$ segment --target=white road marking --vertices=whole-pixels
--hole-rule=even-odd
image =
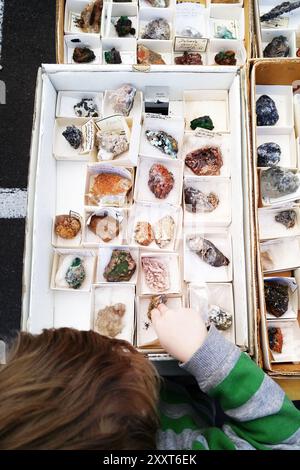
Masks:
[[[1,57],[2,41],[2,31],[3,25],[4,7],[4,0],[0,0],[0,59],[1,61]],[[1,65],[0,68],[1,70]]]
[[[0,218],[14,219],[23,218],[26,216],[27,200],[27,190],[15,188],[8,189],[4,188],[0,188]]]

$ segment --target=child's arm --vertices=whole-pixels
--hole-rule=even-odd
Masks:
[[[218,399],[224,411],[229,418],[228,424],[224,425],[223,431],[227,438],[239,449],[300,449],[300,413],[286,396],[281,388],[268,376],[245,354],[240,352],[239,348],[228,341],[212,326],[208,334],[198,313],[190,309],[184,309],[177,311],[171,311],[164,306],[160,307],[152,312],[152,320],[162,346],[171,354],[182,362],[181,366],[195,376],[200,388],[209,395]],[[209,448],[222,448],[224,440],[221,431],[215,428],[206,430],[203,435],[207,442]]]

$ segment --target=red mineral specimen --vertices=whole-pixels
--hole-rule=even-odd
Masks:
[[[149,176],[148,185],[150,189],[157,199],[165,199],[173,188],[174,186],[174,178],[172,173],[168,171],[168,170],[164,165],[160,164],[153,164],[149,172]]]
[[[195,52],[184,52],[182,56],[175,57],[175,63],[178,65],[203,65],[202,58],[200,54]]]
[[[221,151],[219,147],[213,146],[206,146],[190,152],[186,155],[185,160],[185,164],[198,176],[211,176],[220,175],[220,169],[223,165],[223,161]]]

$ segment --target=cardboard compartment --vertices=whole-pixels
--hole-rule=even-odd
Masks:
[[[265,49],[272,41],[272,40],[281,36],[285,37],[288,43],[289,47],[289,51],[287,57],[296,57],[296,35],[295,31],[284,29],[279,29],[281,30],[275,29],[276,30],[270,29],[262,29],[261,35],[262,39],[262,50],[264,58],[266,56]]]
[[[87,63],[90,65],[96,65],[102,63],[102,47],[100,39],[100,36],[92,34],[79,34],[75,35],[65,35],[64,63],[80,65],[79,63],[74,60],[74,52],[75,48],[80,48],[82,49],[87,48],[94,53],[95,58]]]
[[[264,278],[265,296],[265,312],[267,320],[274,320],[274,322],[281,321],[296,320],[298,317],[298,303],[299,287],[295,278],[294,277],[278,276],[276,277],[271,274]],[[286,312],[282,313],[283,310],[278,311],[278,307],[282,309],[283,301],[283,293],[276,295],[277,285],[279,289],[281,286],[288,291],[288,303],[285,307],[285,311]],[[266,288],[270,290],[270,294],[266,299]],[[273,311],[272,309],[276,309]]]
[[[293,207],[287,206],[274,209],[266,208],[259,208],[258,211],[259,236],[261,240],[267,240],[277,238],[300,236],[300,211],[299,207]],[[286,211],[293,211],[293,213],[289,215]],[[294,226],[288,226],[289,222],[292,225],[294,222]]]
[[[272,142],[279,145],[281,154],[280,155],[280,159],[278,165],[289,168],[294,168],[298,167],[297,155],[296,146],[295,133],[293,128],[282,128],[282,129],[275,127],[257,127],[257,143],[258,147],[261,145]],[[257,166],[260,167],[259,162],[258,162]]]
[[[101,34],[102,38],[119,38],[119,36],[115,26],[120,17],[127,17],[132,23],[132,27],[135,31],[127,34],[120,39],[125,40],[128,38],[134,38],[138,37],[138,28],[139,24],[138,13],[138,7],[136,3],[130,2],[122,2],[118,3],[110,2],[105,2],[103,8],[102,14],[101,29]]]
[[[158,54],[160,54],[162,59],[163,60],[165,65],[171,65],[174,63],[173,56],[173,41],[171,40],[159,40],[143,39],[139,39],[137,42],[137,48],[139,48],[139,46],[143,46]]]
[[[285,269],[290,269],[295,268],[300,265],[300,237],[292,237],[294,238],[275,239],[260,243],[260,254],[262,263],[262,267],[264,272],[276,271],[281,271]]]
[[[66,34],[72,34],[77,33],[86,34],[82,28],[78,25],[76,20],[80,19],[81,13],[91,2],[90,0],[66,0],[65,7],[64,30]],[[88,32],[101,35],[100,34],[101,20],[99,23],[99,31],[94,30]]]
[[[282,352],[277,352],[271,349],[269,350],[271,363],[300,363],[300,331],[299,324],[297,320],[293,321],[267,321],[268,337],[270,337],[270,329],[277,328],[275,329],[280,329],[282,337]]]
[[[207,51],[207,65],[218,65],[215,60],[215,56],[220,52],[232,51],[235,52],[236,66],[240,66],[244,65],[247,56],[243,41],[238,40],[222,39],[211,39]]]
[[[289,168],[287,169],[282,168],[280,171],[284,171],[288,172],[289,178],[289,182],[287,185],[281,184],[282,176],[270,176],[270,172],[274,170],[270,169],[262,169],[258,171],[258,175],[260,184],[260,195],[261,199],[260,201],[262,206],[271,206],[282,205],[291,202],[300,200],[300,186],[297,188],[297,181],[300,181],[300,172],[294,169]],[[270,177],[274,181],[270,183]],[[283,175],[285,173],[280,173]],[[294,181],[291,179],[292,177]]]
[[[57,118],[55,122],[53,148],[53,155],[57,160],[80,161],[93,161],[95,158],[95,152],[94,143],[95,131],[93,121],[91,118],[78,118]],[[81,132],[81,143],[78,148],[74,148],[63,134],[66,132],[68,127],[74,127]]]
[[[218,7],[211,10],[209,24],[210,37],[214,38],[223,39],[232,39],[243,40],[245,35],[244,20],[244,10],[237,6],[232,6],[229,8],[223,5],[219,5]]]
[[[57,249],[54,250],[53,264],[51,278],[51,289],[56,290],[61,290],[71,292],[84,291],[89,292],[94,281],[96,259],[95,252],[90,250],[76,249]],[[77,259],[81,261],[76,264],[83,266],[83,274],[81,273],[68,276],[69,282],[67,282],[66,276],[73,263]],[[75,282],[78,276],[83,277],[78,288],[79,283]],[[74,287],[69,283],[74,281]],[[74,266],[75,269],[78,266]]]
[[[272,99],[275,103],[278,112],[279,118],[275,125],[271,128],[280,127],[293,127],[294,125],[293,102],[293,95],[291,86],[263,85],[256,85],[256,100],[258,100],[262,95],[266,95]],[[254,113],[252,118],[256,119],[255,118],[256,113]],[[267,126],[260,126],[260,128],[269,127]]]
[[[183,143],[184,129],[184,121],[183,117],[172,117],[159,115],[155,116],[146,114],[144,118],[141,132],[140,145],[140,156],[163,157],[167,159],[172,159],[180,158]],[[169,154],[166,153],[156,146],[151,144],[147,136],[147,131],[154,131],[158,132],[163,131],[177,141],[177,152],[173,151],[172,155],[170,155],[170,148],[168,148]]]
[[[139,294],[144,295],[172,294],[176,294],[182,292],[182,283],[179,254],[175,253],[149,253],[140,253],[139,284]]]
[[[116,101],[117,97],[118,89],[112,90],[109,89],[105,91],[104,98],[103,114],[105,118],[106,117],[111,116],[118,113],[118,109],[116,106]],[[133,105],[129,113],[128,117],[132,118],[134,124],[136,125],[141,123],[141,119],[143,110],[143,94],[137,90],[135,94],[134,101]]]
[[[173,23],[174,17],[174,13],[173,9],[169,8],[145,8],[140,10],[139,15],[139,39],[145,39],[157,41],[164,40],[172,40],[174,36],[174,27]],[[170,33],[169,37],[165,37],[164,39],[160,39],[145,37],[145,30],[148,24],[153,21],[157,20],[162,19],[168,23],[169,27]]]
[[[209,25],[209,8],[207,8],[206,2],[195,2],[191,4],[184,2],[177,2],[175,9],[175,35],[181,37],[203,38],[207,38],[210,36]]]
[[[132,65],[137,63],[136,50],[136,43],[135,39],[125,38],[108,38],[102,40],[102,64],[110,64],[111,62],[107,59],[107,53],[109,58],[109,53],[114,49],[120,53],[120,58],[121,62],[120,63],[124,65]]]
[[[65,214],[58,214],[54,217],[53,221],[52,238],[52,244],[54,247],[69,248],[79,247],[81,245],[83,236],[83,219],[80,214],[75,213],[71,210]],[[72,236],[72,230],[77,230],[76,225],[68,228],[70,229],[67,232],[63,230],[62,233],[58,230],[58,234],[56,228],[58,223],[62,222],[60,218],[61,215],[65,215],[72,218],[77,219],[80,225],[80,228],[76,236]]]
[[[56,116],[59,117],[69,118],[80,117],[85,117],[87,116],[80,116],[75,113],[74,107],[75,107],[84,100],[93,100],[89,101],[89,105],[94,106],[96,112],[99,116],[91,115],[86,117],[99,117],[101,118],[102,114],[103,98],[103,93],[89,92],[79,92],[63,91],[58,93],[57,101]],[[94,114],[91,110],[90,114]],[[77,112],[79,112],[79,108]]]
[[[82,244],[86,247],[97,247],[100,245],[107,246],[112,245],[126,245],[127,243],[128,235],[127,235],[129,211],[112,207],[85,211],[84,218],[83,227]]]

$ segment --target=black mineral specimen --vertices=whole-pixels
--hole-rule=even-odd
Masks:
[[[277,317],[281,317],[288,309],[289,299],[289,287],[276,281],[264,281],[264,292],[267,311],[271,314]]]
[[[280,146],[276,143],[272,142],[266,142],[268,143],[261,144],[257,149],[257,157],[258,155],[257,166],[260,167],[268,167],[277,165],[279,163],[281,154],[281,150]]]
[[[190,126],[192,130],[194,130],[199,127],[202,128],[209,130],[213,130],[214,128],[214,126],[212,120],[209,116],[205,115],[198,118],[194,119],[190,122]]]
[[[291,210],[285,210],[278,213],[275,217],[276,222],[283,224],[287,229],[293,228],[295,226],[296,222],[296,214],[295,210],[289,209]]]
[[[288,39],[284,36],[281,35],[277,37],[274,37],[270,43],[266,46],[263,52],[263,56],[271,58],[272,57],[288,57],[290,51]]]
[[[104,53],[106,63],[109,64],[121,64],[122,62],[121,56],[119,52],[114,48],[111,49],[111,50]]]
[[[83,140],[83,135],[80,129],[79,129],[73,125],[71,126],[67,126],[66,130],[62,133],[62,134],[69,143],[74,149],[78,149],[81,145]]]
[[[73,58],[74,62],[79,63],[88,63],[93,61],[97,58],[96,57],[93,51],[90,49],[86,47],[80,48],[82,47],[77,47],[74,49]]]
[[[273,19],[284,14],[299,8],[300,6],[300,1],[296,1],[294,2],[284,2],[279,5],[276,6],[268,12],[260,17],[260,22],[265,22]]]
[[[277,110],[276,105],[272,98],[266,95],[263,95],[256,101],[257,126],[272,126],[276,124],[279,119],[279,115]]]
[[[121,16],[118,20],[116,24],[115,23],[115,28],[117,32],[119,37],[124,37],[130,34],[133,35],[135,35],[135,30],[132,26],[132,21],[126,16]]]

